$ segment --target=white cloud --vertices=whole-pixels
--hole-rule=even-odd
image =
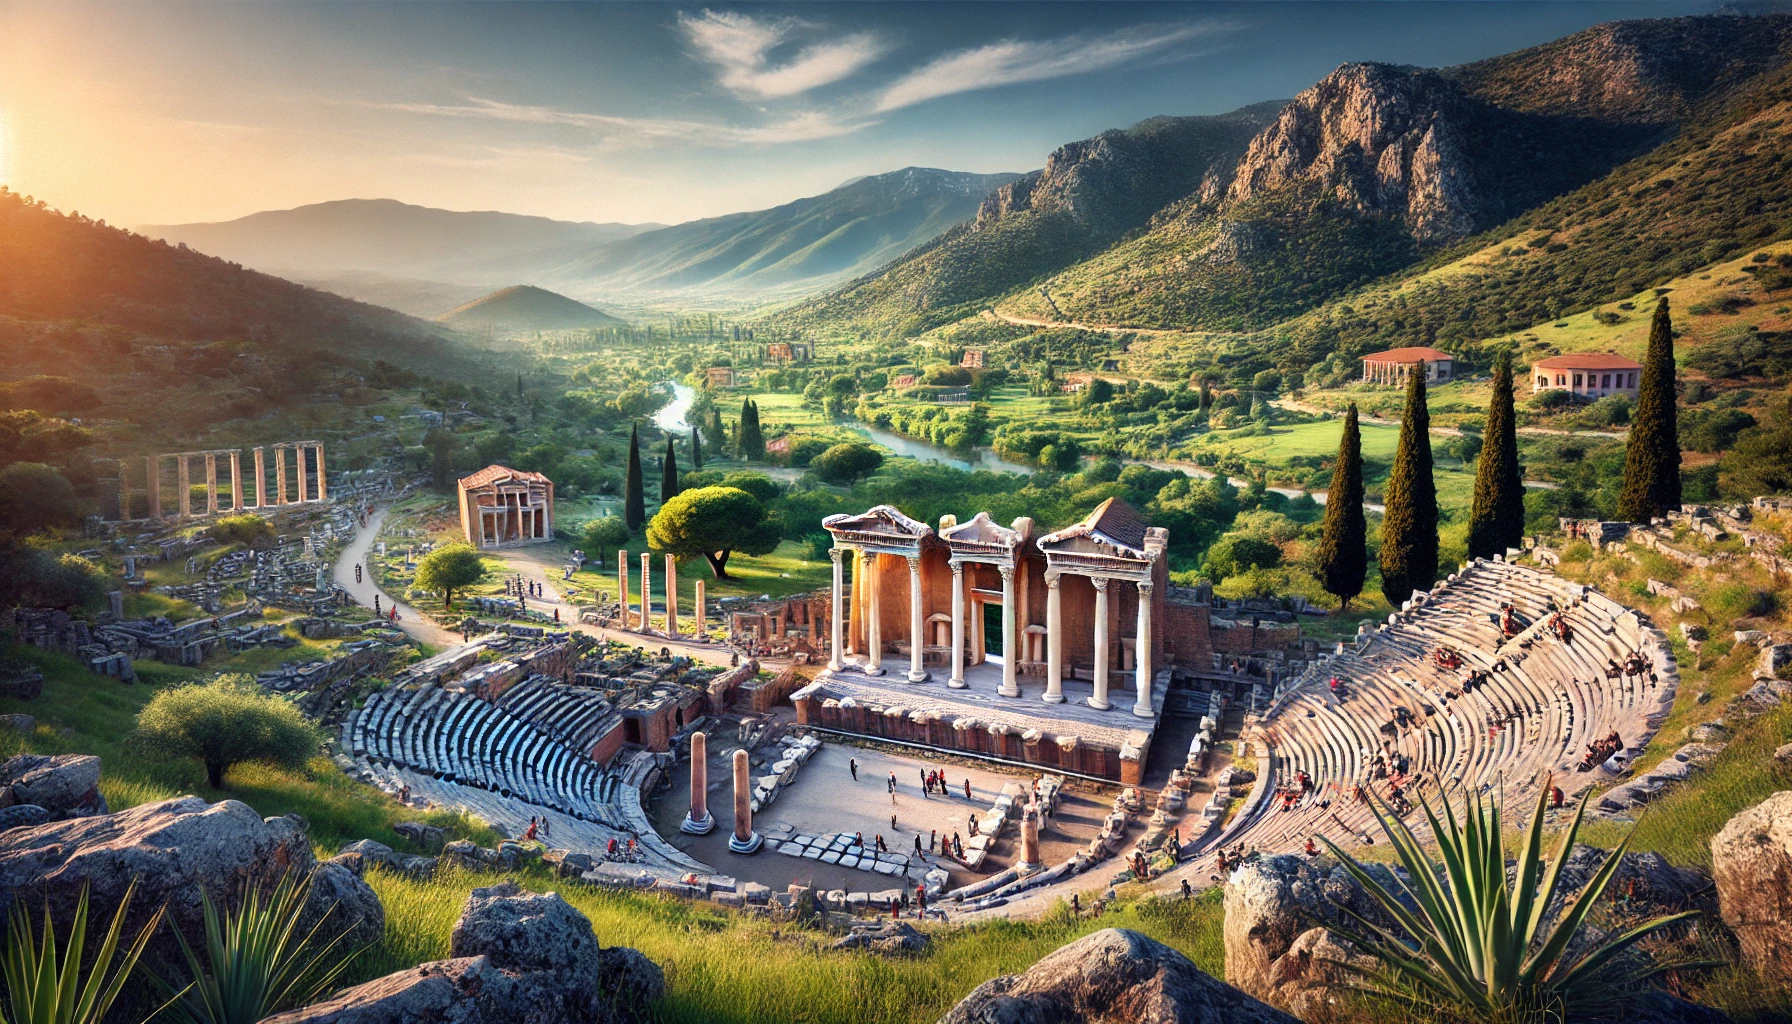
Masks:
[[[680,15],[679,25],[698,56],[718,69],[719,83],[736,93],[761,98],[792,96],[847,78],[882,55],[887,48],[872,34],[860,33],[808,46],[783,65],[773,66],[769,55],[803,24],[793,19],[761,20],[736,12],[704,10],[700,16]]]
[[[943,56],[906,74],[887,87],[877,101],[876,110],[889,111],[949,95],[991,87],[1049,79],[1102,70],[1156,54],[1178,44],[1225,28],[1217,23],[1210,22],[1173,28],[1145,27],[1095,37],[1075,36],[1045,41],[1006,40]]]
[[[765,125],[739,126],[676,119],[627,117],[563,110],[547,106],[511,104],[482,98],[471,98],[460,104],[391,103],[377,104],[377,108],[413,114],[503,121],[574,128],[598,132],[605,141],[634,141],[670,139],[716,144],[749,143],[786,143],[818,140],[851,134],[877,122],[868,120],[842,121],[820,112],[802,112]]]

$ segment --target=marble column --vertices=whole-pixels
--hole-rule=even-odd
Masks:
[[[700,731],[693,733],[691,739],[690,808],[680,827],[681,831],[691,834],[707,834],[713,830],[715,822],[707,807],[707,748],[706,733]]]
[[[673,555],[665,554],[664,579],[667,632],[669,638],[679,638],[676,567],[676,561]]]
[[[117,461],[119,481],[119,521],[128,521],[131,517],[131,506],[130,487],[128,477],[128,463],[122,459]]]
[[[965,654],[965,616],[964,567],[963,563],[953,562],[951,566],[952,578],[952,659],[948,687],[953,688],[966,688],[967,684],[964,676]]]
[[[189,466],[187,456],[183,454],[177,456],[177,484],[179,488],[179,501],[180,517],[184,519],[191,517],[191,487]]]
[[[630,579],[630,564],[627,549],[619,549],[617,553],[620,618],[621,628],[625,630],[630,629],[630,611],[629,607]]]
[[[246,507],[243,498],[240,452],[233,449],[229,454],[229,464],[232,493],[232,510],[240,512]]]
[[[278,445],[274,447],[275,490],[277,507],[287,505],[286,447]]]
[[[293,450],[294,454],[296,481],[297,488],[296,497],[296,503],[305,503],[308,499],[308,474],[304,447],[298,447]]]
[[[695,593],[694,626],[696,637],[701,640],[707,640],[708,636],[706,621],[707,614],[706,599],[706,581],[698,579],[695,584]]]
[[[1002,581],[1002,649],[1003,653],[1002,672],[1002,681],[998,690],[999,695],[1007,697],[1020,697],[1017,677],[1018,663],[1020,659],[1015,628],[1016,619],[1015,608],[1014,566],[998,566]]]
[[[159,520],[162,514],[161,495],[160,456],[149,456],[145,458],[146,466],[146,485],[149,517],[153,520]]]
[[[844,549],[837,547],[830,549],[832,564],[832,581],[830,615],[830,645],[829,670],[839,671],[844,667],[843,652],[843,634],[842,593],[844,582]]]
[[[217,466],[215,453],[205,453],[204,458],[204,464],[207,514],[215,514],[218,510]]]
[[[1061,574],[1052,571],[1045,576],[1048,589],[1047,616],[1047,689],[1043,699],[1049,703],[1062,703],[1065,699],[1062,690],[1063,669],[1062,644]]]
[[[1108,700],[1108,592],[1110,580],[1094,576],[1091,580],[1096,592],[1095,609],[1093,668],[1094,692],[1087,702],[1092,707],[1105,710],[1110,707]]]
[[[317,500],[321,502],[327,501],[326,478],[324,463],[324,446],[320,444],[315,447],[315,468],[316,474]]]
[[[640,583],[641,605],[640,628],[644,633],[650,629],[651,621],[651,552],[643,552],[640,557]]]
[[[1136,716],[1149,719],[1154,717],[1151,694],[1153,672],[1151,650],[1152,637],[1151,606],[1153,583],[1146,581],[1137,584],[1138,600],[1134,652],[1137,690],[1133,712]]]
[[[867,650],[864,674],[875,676],[885,674],[882,665],[882,641],[880,625],[881,600],[879,595],[881,576],[877,563],[878,555],[867,551],[863,555],[861,564],[866,576],[865,583],[866,603],[868,607],[867,624]]]
[[[260,509],[266,506],[266,491],[264,449],[256,446],[253,450],[253,464],[255,508]]]
[[[750,854],[756,852],[764,841],[752,828],[751,783],[749,772],[749,755],[745,749],[735,750],[732,761],[734,789],[734,831],[729,841],[730,851],[740,854]]]
[[[926,682],[929,676],[923,666],[923,657],[926,638],[921,577],[921,559],[919,555],[907,556],[909,571],[910,609],[909,624],[911,655],[907,680],[912,683]]]
[[[1040,870],[1043,866],[1040,850],[1040,809],[1037,802],[1029,802],[1023,812],[1021,827],[1021,840],[1020,861],[1015,867],[1023,876]]]

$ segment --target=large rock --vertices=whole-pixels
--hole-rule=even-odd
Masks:
[[[1360,952],[1347,941],[1324,927],[1314,927],[1300,934],[1286,951],[1268,965],[1276,1004],[1304,1019],[1317,1019],[1337,1010],[1342,990],[1361,983],[1360,976],[1345,969],[1343,963],[1362,970],[1372,970],[1379,962]]]
[[[324,863],[315,867],[310,877],[310,891],[305,914],[301,920],[300,933],[306,935],[320,920],[323,925],[318,935],[332,937],[344,934],[343,945],[352,950],[378,941],[384,936],[385,914],[378,897],[356,872],[339,863]]]
[[[454,958],[400,971],[344,991],[326,1001],[272,1017],[261,1024],[627,1024],[642,1017],[648,1005],[663,993],[664,979],[658,967],[634,949],[601,949],[586,918],[555,894],[534,894],[507,883],[472,891],[450,939]]]
[[[1711,887],[1711,880],[1697,871],[1675,867],[1655,852],[1632,852],[1625,853],[1606,891],[1612,895],[1628,893],[1632,906],[1648,912],[1664,912],[1688,909],[1695,899]],[[1608,850],[1577,843],[1571,850],[1561,873],[1558,910],[1562,900],[1570,899],[1590,882],[1610,854]]]
[[[1792,981],[1792,791],[1781,791],[1733,817],[1712,840],[1713,866],[1722,919],[1736,934],[1744,960],[1765,977]]]
[[[49,755],[19,754],[0,766],[0,804],[33,804],[45,808],[53,818],[70,817],[103,812],[103,799],[97,791],[101,770],[100,758],[88,755]]]
[[[1321,936],[1309,937],[1303,950],[1295,951],[1296,942],[1326,923],[1341,924],[1340,904],[1373,921],[1385,921],[1381,909],[1341,867],[1326,861],[1316,865],[1296,855],[1263,856],[1236,871],[1225,891],[1224,941],[1226,954],[1226,981],[1253,995],[1286,1008],[1327,1000],[1324,990],[1335,982],[1331,971],[1308,955],[1313,946],[1322,942]],[[1277,962],[1292,952],[1293,958],[1284,964]],[[1376,864],[1371,869],[1383,873],[1388,869]],[[1337,945],[1335,937],[1323,941]]]
[[[446,842],[446,833],[444,829],[418,822],[402,822],[393,825],[393,831],[429,853],[440,853]]]
[[[1023,973],[996,978],[978,987],[942,1018],[940,1024],[1296,1024],[1298,1020],[1202,972],[1182,954],[1134,931],[1107,928],[1060,948]]]
[[[192,940],[202,938],[204,897],[219,905],[235,905],[247,880],[271,887],[287,871],[309,874],[316,865],[303,821],[296,816],[263,819],[246,805],[229,799],[214,804],[189,796],[141,805],[118,813],[77,818],[0,832],[0,911],[21,900],[34,909],[46,904],[56,921],[70,920],[83,887],[90,887],[94,919],[107,922],[134,878],[138,887],[127,923],[132,935],[159,906],[166,906],[169,920]],[[360,879],[346,870],[315,881],[308,909],[314,921],[331,903],[342,902],[363,922],[356,934],[377,934],[370,921],[379,899]],[[175,939],[164,929],[152,945],[151,961],[180,963]]]

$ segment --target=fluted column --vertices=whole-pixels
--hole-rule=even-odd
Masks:
[[[700,730],[691,736],[691,766],[689,800],[690,804],[689,811],[680,826],[681,831],[691,834],[706,834],[712,831],[715,823],[707,807],[707,747],[706,734]]]
[[[695,632],[698,639],[707,641],[708,637],[706,626],[706,581],[698,579],[695,584]]]
[[[229,454],[229,468],[232,491],[232,510],[239,512],[245,508],[245,504],[242,489],[242,477],[240,461],[240,451],[232,450]]]
[[[876,553],[866,552],[863,556],[861,564],[865,572],[865,587],[867,611],[867,652],[864,672],[868,675],[882,675],[884,671],[881,664],[882,654],[882,641],[880,625],[881,600],[879,594],[881,579]]]
[[[218,511],[217,466],[215,453],[208,453],[204,454],[204,465],[206,496],[206,514],[214,514]]]
[[[1147,580],[1137,583],[1138,599],[1135,638],[1136,697],[1133,712],[1137,717],[1154,718],[1151,696],[1152,682],[1151,631],[1151,603],[1153,584]]]
[[[964,674],[965,650],[965,622],[964,565],[954,561],[951,565],[952,579],[952,638],[951,669],[948,684],[949,688],[963,688],[967,686]]]
[[[676,568],[676,561],[673,555],[665,554],[665,571],[664,584],[666,597],[665,601],[667,620],[667,635],[672,638],[680,636],[677,622],[678,614]]]
[[[255,508],[260,509],[267,505],[266,498],[264,449],[256,446],[253,450],[253,469],[255,493]]]
[[[1048,589],[1047,625],[1047,689],[1043,699],[1049,703],[1060,703],[1065,700],[1062,690],[1063,669],[1062,656],[1062,637],[1061,574],[1052,571],[1045,576]]]
[[[294,450],[295,471],[297,488],[296,500],[299,504],[308,501],[308,474],[305,455],[306,448],[297,446]]]
[[[189,461],[187,455],[183,454],[177,456],[177,479],[179,490],[179,501],[180,517],[184,519],[191,517],[191,489]]]
[[[923,598],[921,583],[921,559],[918,554],[906,557],[909,568],[911,656],[907,678],[910,683],[924,682],[930,677],[923,666],[923,658],[925,642],[925,628]]]
[[[317,500],[322,502],[327,500],[326,477],[324,463],[324,448],[322,444],[318,444],[315,448],[315,469],[317,481]]]
[[[1110,707],[1108,700],[1108,592],[1110,580],[1097,577],[1091,580],[1096,592],[1095,609],[1093,669],[1094,691],[1088,702],[1092,707],[1105,710]]]
[[[277,445],[274,450],[275,457],[274,461],[276,486],[276,505],[283,506],[287,504],[286,473],[286,447]]]
[[[997,567],[1002,579],[1002,644],[1003,650],[1002,681],[997,694],[1008,697],[1020,697],[1020,691],[1017,679],[1019,652],[1015,641],[1014,566],[1005,565]]]
[[[829,670],[839,671],[844,667],[843,624],[844,549],[837,547],[830,549],[832,565],[832,580],[830,614],[830,645]]]
[[[651,624],[651,552],[643,552],[640,557],[641,561],[640,575],[641,613],[640,627],[643,632],[649,631]]]
[[[625,630],[630,628],[629,592],[630,588],[630,566],[628,553],[625,548],[617,551],[619,599],[621,628]]]
[[[745,749],[735,750],[732,762],[734,790],[734,831],[729,841],[729,847],[732,852],[746,855],[755,852],[761,847],[763,840],[752,828],[751,786],[749,774],[749,755]]]

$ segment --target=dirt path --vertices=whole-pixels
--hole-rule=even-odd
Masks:
[[[375,585],[372,572],[367,566],[368,552],[373,549],[381,526],[387,514],[387,508],[379,508],[336,560],[333,572],[335,582],[346,590],[357,603],[371,609],[377,595],[380,599],[381,611],[397,607],[399,617],[397,624],[405,633],[438,651],[463,645],[459,634],[448,631],[412,607],[398,601]],[[362,582],[356,582],[355,567],[359,563],[364,569]]]
[[[1077,322],[1021,317],[1003,313],[993,309],[985,309],[982,314],[985,318],[997,320],[1015,325],[1045,328],[1068,328],[1100,333],[1124,333],[1157,336],[1186,333],[1172,330],[1110,325],[1089,324]]]

